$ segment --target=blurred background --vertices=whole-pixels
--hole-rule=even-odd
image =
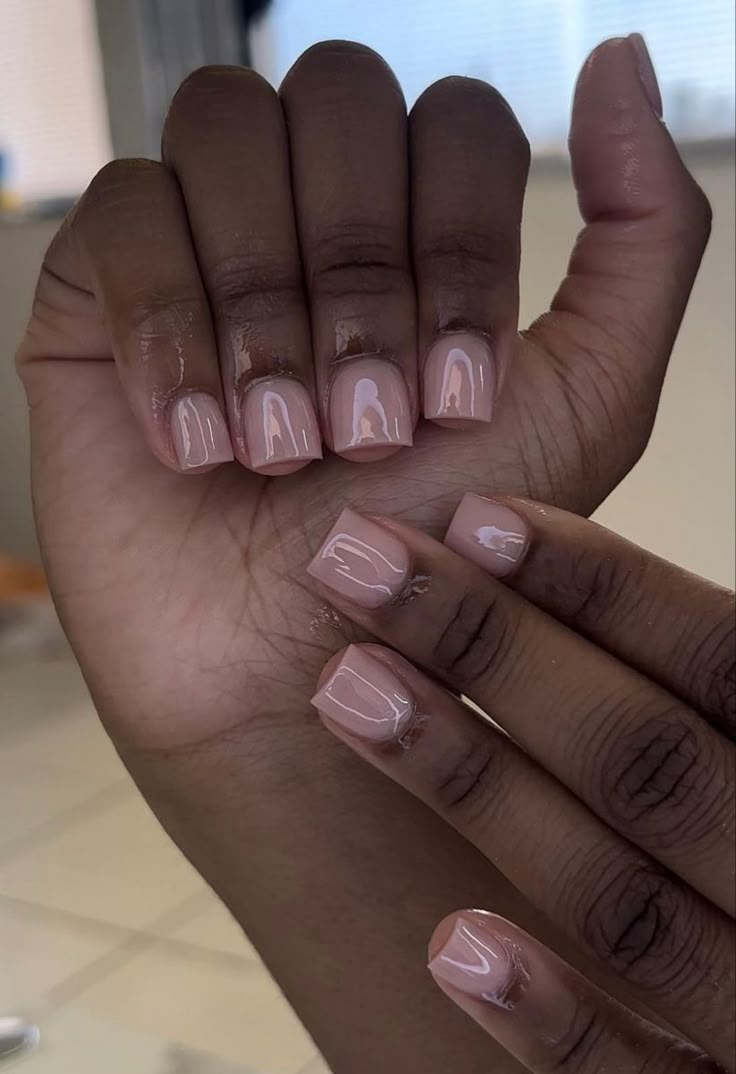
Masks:
[[[358,39],[380,51],[396,71],[410,104],[429,82],[452,72],[491,80],[510,101],[531,139],[534,157],[525,213],[522,276],[522,322],[547,308],[579,226],[565,148],[571,92],[578,69],[590,47],[606,36],[643,31],[659,74],[667,122],[714,207],[713,237],[676,347],[651,445],[644,458],[598,512],[598,519],[665,557],[725,585],[734,581],[734,0],[374,0],[0,0],[0,727],[0,1040],[17,1032],[2,1017],[20,1014],[41,1026],[41,1046],[1,1062],[28,1074],[322,1074],[326,1067],[250,947],[150,817],[96,724],[83,685],[58,632],[37,563],[28,477],[26,404],[11,359],[26,319],[41,257],[63,214],[100,167],[113,156],[157,156],[161,125],[171,96],[185,74],[204,63],[250,63],[276,85],[303,49],[323,38]]]

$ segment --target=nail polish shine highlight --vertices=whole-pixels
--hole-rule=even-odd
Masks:
[[[397,741],[404,735],[412,723],[415,711],[414,699],[404,684],[387,665],[359,646],[348,647],[335,671],[313,698],[312,703],[319,711],[351,735],[374,744],[385,744]]]
[[[407,387],[401,370],[391,362],[383,358],[371,357],[344,360],[337,368],[330,391],[329,408],[334,450],[338,453],[351,453],[366,449],[389,446],[411,446],[413,442],[413,426]]]
[[[472,493],[466,493],[461,501],[451,521],[444,540],[446,545],[465,558],[477,564],[497,579],[509,575],[517,568],[526,553],[529,542],[529,531],[526,522],[517,514],[505,505]]]
[[[424,387],[423,413],[426,419],[474,420],[487,423],[491,421],[496,385],[496,375],[491,350],[483,338],[467,333],[457,333],[439,337],[430,349],[425,362],[423,379]]]
[[[366,609],[373,609],[389,602],[401,593],[408,579],[410,560],[408,549],[395,535],[386,528],[346,508],[342,513],[317,554],[307,568],[308,573],[326,586]]]
[[[308,461],[322,458],[321,439],[315,411],[307,389],[299,380],[285,376],[274,378],[254,384],[246,393],[243,410],[243,426],[250,460],[254,470],[296,461]]]
[[[213,396],[203,392],[194,392],[177,398],[170,411],[170,429],[174,450],[180,467],[185,470],[229,462],[234,458],[226,421],[218,402]]]
[[[470,997],[507,1009],[513,1009],[517,991],[524,988],[529,981],[529,973],[519,957],[495,932],[494,924],[497,919],[480,911],[467,911],[441,923],[430,945],[431,958],[428,967],[433,976]]]

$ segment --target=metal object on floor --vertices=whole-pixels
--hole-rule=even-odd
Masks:
[[[37,1046],[40,1039],[40,1032],[38,1026],[16,1017],[0,1017],[0,1063],[7,1059],[17,1057],[23,1052],[32,1050]]]

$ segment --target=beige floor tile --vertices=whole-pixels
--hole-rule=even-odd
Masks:
[[[34,1006],[52,989],[120,943],[127,934],[116,929],[59,919],[50,914],[0,898],[0,1013],[21,1013]]]
[[[190,914],[186,920],[178,922],[169,928],[161,928],[160,934],[169,938],[187,943],[211,952],[231,956],[240,956],[252,961],[260,962],[259,955],[220,900],[208,888],[192,904]]]
[[[142,1032],[162,1035],[175,1042],[204,1051],[265,1074],[296,1074],[315,1054],[315,1046],[266,972],[257,965],[219,963],[209,955],[195,956],[164,942],[132,959],[106,979],[75,998],[73,1006]]]
[[[103,808],[20,857],[0,865],[0,893],[122,927],[143,928],[190,896],[202,890],[202,880],[167,837],[133,786],[124,798]]]
[[[297,1074],[331,1074],[331,1072],[324,1060],[320,1057],[316,1056]]]
[[[252,1074],[240,1065],[236,1066],[208,1056],[185,1051],[161,1038],[158,1034],[145,1034],[113,1022],[96,1018],[88,1013],[71,1007],[62,1010],[38,1013],[37,1021],[41,1029],[40,1047],[35,1053],[25,1056],[17,1066],[18,1074]],[[9,1068],[8,1074],[16,1070],[14,1066]]]

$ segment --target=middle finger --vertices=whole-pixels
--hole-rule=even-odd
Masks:
[[[311,309],[315,372],[326,440],[335,452],[357,461],[373,461],[412,443],[417,411],[416,332],[415,296],[409,258],[407,118],[403,95],[390,69],[378,55],[362,46],[340,41],[320,44],[307,51],[289,72],[280,90],[289,130],[297,223]]]

